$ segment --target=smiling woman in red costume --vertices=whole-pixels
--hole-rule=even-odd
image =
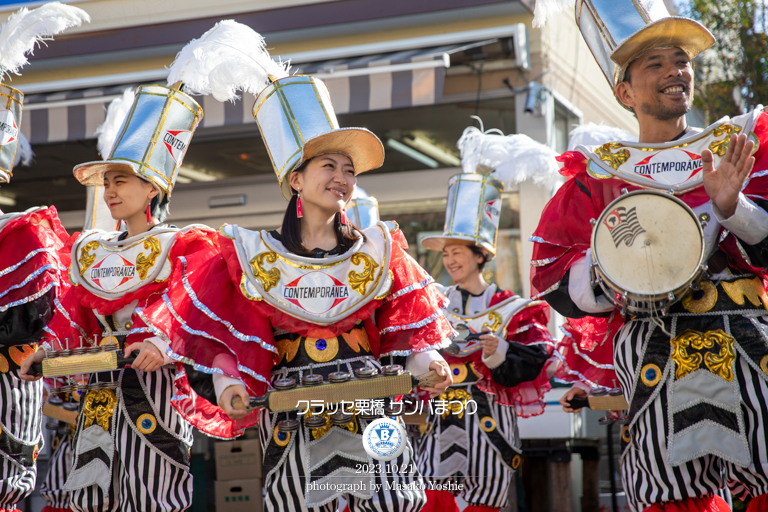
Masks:
[[[202,116],[202,110],[192,98],[172,87],[144,86],[112,103],[105,126],[120,125],[114,145],[101,139],[100,150],[110,156],[104,161],[81,164],[73,172],[82,185],[103,186],[103,197],[113,218],[126,226],[126,231],[105,232],[96,228],[72,237],[65,249],[71,256],[69,275],[73,285],[56,305],[56,314],[49,327],[48,343],[56,351],[116,343],[125,354],[138,354],[130,368],[91,376],[91,389],[81,395],[77,429],[73,440],[74,460],[63,489],[70,492],[70,508],[76,511],[119,510],[127,512],[182,511],[192,504],[192,476],[189,470],[189,452],[192,442],[192,428],[172,407],[176,368],[166,354],[167,346],[147,330],[134,327],[140,311],[161,299],[173,269],[183,256],[215,247],[215,232],[199,224],[180,229],[165,222],[178,167],[186,148],[174,155],[162,140],[170,134],[188,133],[191,138]],[[30,362],[43,360],[43,350],[27,361],[21,372],[28,373]],[[128,333],[138,334],[135,340],[126,343]]]
[[[449,183],[445,228],[442,235],[423,238],[422,244],[426,249],[442,251],[443,264],[456,284],[449,287],[439,287],[449,300],[446,317],[460,334],[478,338],[457,340],[451,348],[442,351],[451,368],[454,384],[440,396],[440,400],[474,401],[478,408],[468,414],[432,414],[418,447],[420,468],[430,483],[426,511],[456,510],[454,493],[469,503],[468,512],[489,512],[506,507],[513,474],[520,464],[521,447],[517,425],[517,416],[530,417],[544,412],[543,394],[550,389],[549,381],[558,363],[547,364],[553,352],[554,341],[548,332],[549,309],[545,302],[527,300],[486,281],[483,275],[484,266],[495,257],[498,226],[502,211],[503,178],[511,184],[522,180],[531,161],[553,157],[552,150],[522,135],[505,136],[468,127],[458,142],[465,172],[452,177]],[[546,174],[546,170],[536,166],[539,174]]]
[[[260,232],[227,225],[220,229],[221,256],[205,261],[189,257],[173,276],[170,289],[162,302],[142,314],[148,326],[169,342],[174,358],[185,364],[196,407],[182,411],[196,427],[211,435],[230,438],[239,435],[244,427],[259,424],[264,456],[264,484],[267,510],[290,511],[333,506],[344,493],[352,511],[373,510],[419,511],[426,499],[410,445],[388,464],[368,457],[361,436],[367,425],[382,413],[350,414],[325,410],[299,416],[294,412],[275,414],[263,408],[251,412],[233,408],[233,397],[248,402],[249,395],[260,396],[289,379],[300,382],[382,372],[382,364],[399,361],[416,376],[434,369],[443,381],[430,391],[439,392],[451,383],[447,365],[435,349],[447,344],[453,331],[443,315],[444,298],[432,287],[430,278],[407,253],[405,238],[395,224],[379,222],[362,232],[350,224],[344,210],[354,191],[358,175],[382,165],[385,151],[377,136],[364,128],[339,128],[325,83],[310,76],[290,76],[263,51],[255,53],[254,47],[245,50],[236,62],[258,63],[252,82],[260,81],[253,112],[275,168],[281,193],[288,202],[281,229]],[[215,35],[201,38],[208,45],[215,44]],[[358,464],[365,462],[367,469],[361,473]],[[190,392],[180,379],[181,392]]]

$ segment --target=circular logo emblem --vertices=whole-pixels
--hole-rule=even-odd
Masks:
[[[373,459],[384,461],[390,461],[402,454],[406,446],[407,441],[406,432],[403,426],[398,422],[389,418],[379,418],[370,423],[363,432],[363,444],[366,451]]]

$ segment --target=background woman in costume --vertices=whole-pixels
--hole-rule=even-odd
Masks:
[[[100,138],[100,150],[107,160],[82,164],[74,169],[75,177],[84,185],[104,187],[103,197],[113,218],[128,228],[124,231],[108,232],[96,229],[72,236],[63,252],[71,259],[70,278],[74,284],[56,304],[56,315],[49,326],[47,342],[55,350],[118,344],[125,354],[137,355],[130,368],[90,376],[93,388],[83,395],[74,441],[74,461],[63,489],[70,491],[72,510],[177,511],[186,509],[192,504],[192,477],[189,471],[189,452],[192,442],[192,428],[172,406],[176,368],[167,356],[165,343],[146,332],[131,344],[125,341],[140,311],[161,298],[174,265],[192,252],[211,250],[215,245],[215,232],[199,224],[180,229],[165,223],[177,169],[185,150],[173,155],[162,141],[170,133],[187,133],[191,137],[203,114],[196,102],[176,88],[143,85],[134,93],[129,91],[111,104]],[[41,362],[45,352],[39,351],[30,361]],[[21,370],[27,374],[29,363]]]
[[[480,339],[455,342],[443,355],[451,367],[454,384],[438,398],[446,402],[475,400],[478,410],[458,414],[450,409],[437,415],[434,408],[419,444],[419,466],[426,479],[439,485],[462,484],[461,491],[427,489],[428,501],[426,510],[458,510],[453,494],[458,494],[469,504],[468,511],[497,510],[506,507],[513,472],[520,464],[520,441],[517,429],[517,416],[529,417],[544,412],[543,394],[550,389],[549,381],[557,365],[555,359],[549,364],[554,345],[548,331],[549,307],[541,301],[530,301],[486,282],[483,276],[484,265],[495,256],[498,224],[501,213],[503,184],[497,177],[519,182],[530,159],[546,158],[553,151],[521,135],[507,137],[469,127],[459,141],[465,172],[450,179],[444,235],[424,238],[421,244],[428,249],[442,251],[444,266],[456,284],[441,290],[449,300],[446,316],[462,338],[473,333]],[[492,171],[499,166],[500,170],[483,175],[475,171]],[[505,171],[514,162],[514,173]]]
[[[61,225],[54,207],[37,207],[18,213],[0,214],[0,348],[0,466],[0,510],[12,509],[35,489],[37,452],[43,447],[42,424],[42,384],[19,379],[20,367],[24,360],[37,350],[36,344],[44,334],[44,329],[53,316],[53,302],[67,282],[61,275],[62,266],[58,254],[68,235]],[[0,122],[5,128],[0,134],[0,183],[9,183],[14,167],[21,162],[28,166],[33,156],[31,148],[21,132],[23,97],[21,92],[2,83],[8,74],[18,74],[38,41],[46,40],[68,28],[90,20],[83,10],[52,2],[31,11],[23,9],[13,15],[0,28]]]
[[[354,191],[358,175],[383,164],[384,149],[376,135],[362,128],[339,128],[326,86],[313,76],[290,76],[263,52],[256,56],[248,45],[242,52],[261,64],[254,113],[263,138],[270,151],[282,193],[289,202],[281,229],[257,232],[226,225],[220,229],[220,256],[205,262],[193,257],[173,275],[168,299],[143,312],[149,327],[168,339],[175,358],[183,362],[196,393],[191,393],[180,379],[181,391],[195,397],[196,407],[185,412],[196,427],[217,437],[235,437],[243,428],[258,423],[264,454],[266,509],[282,511],[332,509],[344,493],[352,510],[385,510],[418,511],[426,501],[409,443],[402,455],[391,461],[398,469],[370,458],[364,450],[361,434],[370,421],[384,415],[369,408],[366,417],[351,411],[313,410],[310,418],[293,412],[276,414],[264,409],[249,411],[233,408],[233,397],[248,403],[249,395],[262,396],[273,383],[282,386],[288,378],[301,382],[311,374],[327,382],[332,374],[381,371],[382,362],[402,360],[413,375],[435,370],[444,377],[436,392],[450,384],[448,367],[434,349],[443,346],[452,332],[440,309],[445,300],[429,283],[427,275],[406,252],[404,237],[394,224],[379,223],[359,232],[347,221],[344,208]],[[205,45],[217,44],[218,31],[228,26],[223,22],[201,38]],[[235,64],[250,61],[237,54]],[[360,462],[372,463],[361,473]]]

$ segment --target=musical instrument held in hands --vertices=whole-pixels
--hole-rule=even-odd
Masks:
[[[625,188],[621,195],[608,205],[597,220],[592,219],[593,227],[591,239],[592,259],[591,266],[593,286],[599,285],[608,297],[624,315],[642,313],[665,315],[672,304],[680,300],[692,289],[696,289],[707,267],[704,263],[705,246],[702,226],[710,219],[705,212],[698,217],[690,207],[671,194],[652,190],[639,190],[628,193]]]
[[[32,375],[41,375],[45,378],[66,376],[79,374],[94,373],[120,369],[134,362],[139,352],[135,351],[130,356],[125,356],[120,352],[118,344],[107,344],[102,346],[88,347],[81,347],[70,350],[54,351],[47,352],[46,357],[42,362],[31,365],[29,372]]]
[[[354,377],[348,373],[339,371],[330,374],[328,382],[324,382],[322,376],[315,374],[305,375],[300,386],[295,380],[284,375],[273,383],[276,390],[259,397],[251,397],[247,408],[239,397],[232,398],[232,406],[236,409],[252,410],[259,407],[265,407],[274,412],[289,412],[302,408],[301,402],[308,402],[331,404],[345,401],[352,402],[356,400],[377,399],[408,394],[416,387],[433,387],[445,379],[433,370],[415,378],[398,365],[389,365],[382,368],[382,374],[378,374],[374,368],[368,366],[355,370]]]

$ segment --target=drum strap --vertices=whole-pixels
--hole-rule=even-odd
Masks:
[[[727,255],[718,247],[709,259],[708,262],[708,269],[711,274],[717,274],[725,270],[727,266]]]

